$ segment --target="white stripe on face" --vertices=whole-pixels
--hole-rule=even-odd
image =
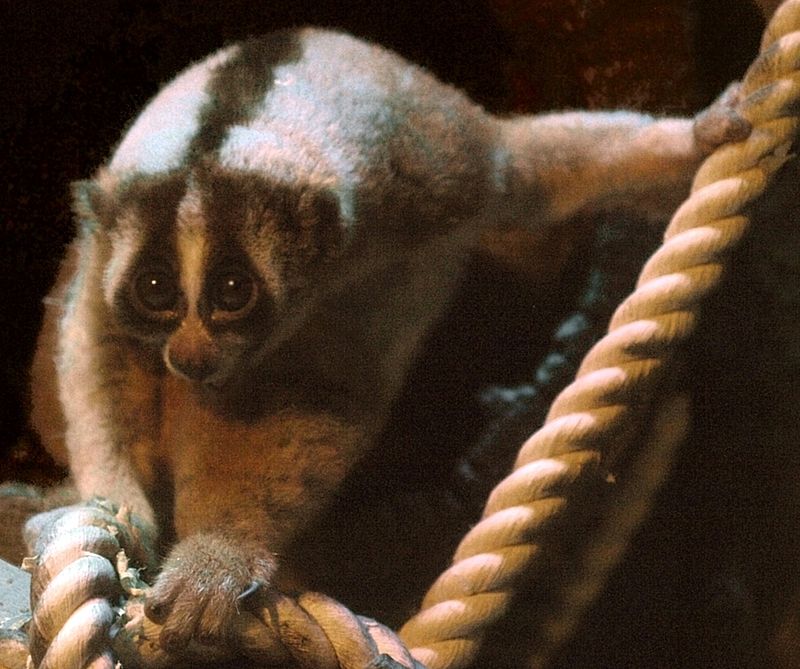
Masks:
[[[177,237],[176,241],[180,270],[180,283],[187,302],[188,314],[197,314],[197,307],[201,294],[209,246],[205,221],[199,209],[197,200],[190,196],[181,203],[178,213]]]

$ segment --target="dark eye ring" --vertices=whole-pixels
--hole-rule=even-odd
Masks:
[[[133,284],[133,291],[135,300],[140,309],[149,314],[156,315],[162,315],[176,311],[180,295],[180,291],[174,274],[167,268],[154,267],[140,270],[135,277]]]
[[[239,269],[225,269],[217,274],[214,281],[212,296],[215,312],[222,312],[222,316],[240,316],[247,312],[253,305],[257,295],[257,287],[255,281],[250,273]]]

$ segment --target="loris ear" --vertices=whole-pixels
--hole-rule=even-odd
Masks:
[[[114,219],[114,210],[113,199],[111,195],[110,183],[111,177],[101,170],[94,179],[76,181],[71,184],[72,202],[72,208],[75,215],[77,224],[80,230],[87,233],[93,232],[100,226],[106,227],[110,226]]]
[[[98,186],[91,180],[82,180],[71,183],[72,203],[72,207],[76,220],[77,225],[82,232],[92,232],[97,228],[98,218],[95,212],[94,200],[96,199],[96,194],[99,190]]]

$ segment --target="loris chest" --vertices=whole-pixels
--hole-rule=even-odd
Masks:
[[[362,451],[365,437],[362,430],[328,414],[289,407],[248,421],[231,417],[185,380],[169,374],[162,378],[160,388],[161,417],[156,442],[134,451],[134,460],[154,505],[162,516],[172,517],[176,534],[179,538],[218,524],[249,516],[263,517],[265,535],[277,546],[284,546],[311,520],[319,505],[340,483]]]

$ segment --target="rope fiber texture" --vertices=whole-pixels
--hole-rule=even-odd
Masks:
[[[462,539],[451,565],[430,588],[420,611],[399,632],[410,653],[390,630],[371,620],[359,617],[323,595],[308,593],[295,600],[276,593],[265,593],[256,615],[241,615],[238,652],[250,661],[311,669],[462,669],[473,663],[488,629],[508,612],[516,587],[547,576],[537,570],[548,550],[546,539],[562,522],[585,484],[606,481],[609,462],[624,456],[630,442],[649,432],[649,438],[631,473],[645,481],[617,498],[626,507],[610,513],[585,559],[596,563],[593,581],[567,589],[562,598],[579,613],[586,605],[621,552],[659,481],[649,472],[663,469],[686,424],[686,401],[661,387],[670,362],[693,331],[702,299],[719,286],[725,259],[744,235],[749,223],[742,210],[765,191],[770,178],[787,159],[800,124],[800,0],[788,0],[776,12],[763,37],[761,54],[746,75],[741,90],[743,116],[754,125],[748,140],[719,148],[699,169],[690,197],[673,216],[662,246],[644,266],[634,293],[619,306],[606,335],[586,356],[573,383],[555,399],[543,427],[522,445],[513,472],[490,493],[481,521]],[[42,668],[113,668],[120,658],[126,667],[172,667],[175,661],[157,647],[158,629],[141,612],[144,585],[126,560],[141,556],[142,531],[121,511],[100,502],[73,508],[50,520],[27,567],[33,572],[31,599],[35,614],[30,628],[31,666]],[[531,666],[539,666],[575,624],[573,618],[544,620],[547,639]],[[206,662],[217,657],[205,646],[197,651]]]
[[[554,401],[543,427],[522,445],[512,473],[495,488],[488,499],[481,521],[465,536],[456,551],[452,566],[437,579],[424,599],[421,610],[399,632],[414,656],[431,669],[461,669],[473,662],[487,629],[506,614],[518,584],[529,584],[546,549],[545,541],[566,513],[573,491],[585,481],[602,477],[607,462],[622,455],[630,437],[637,435],[664,379],[668,364],[694,331],[703,299],[719,287],[726,259],[746,233],[749,222],[743,210],[765,192],[770,178],[788,158],[800,124],[800,0],[788,0],[777,10],[762,39],[761,53],[742,81],[740,113],[754,126],[749,139],[720,147],[700,166],[689,197],[673,216],[662,246],[643,267],[635,292],[620,305],[610,322],[609,333],[588,352],[573,382]],[[555,647],[570,625],[550,622],[550,638],[542,643]],[[549,651],[542,647],[531,666],[541,666]],[[663,448],[669,451],[671,436],[662,437]],[[603,556],[610,559],[617,551],[610,550]]]
[[[235,657],[250,662],[247,666],[290,667],[300,669],[422,669],[391,630],[369,618],[355,615],[339,603],[323,594],[308,592],[295,599],[273,591],[259,594],[257,610],[236,617],[236,648],[215,648],[193,643],[179,658],[164,651],[157,642],[162,628],[144,616],[144,603],[148,586],[128,563],[128,555],[136,555],[138,565],[152,562],[142,555],[147,551],[147,529],[134,522],[129,513],[103,500],[95,500],[34,517],[39,536],[36,557],[26,559],[25,568],[32,572],[31,595],[33,618],[28,631],[31,664],[40,669],[115,669],[119,660],[126,669],[158,669],[187,664],[207,666]]]

